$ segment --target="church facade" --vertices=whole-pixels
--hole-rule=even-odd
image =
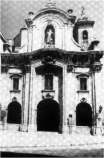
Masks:
[[[85,16],[83,12],[79,18],[74,16],[72,8],[66,12],[53,6],[49,5],[34,15],[34,12],[29,12],[28,16],[25,20],[25,27],[21,28],[19,33],[13,40],[14,44],[7,42],[1,34],[1,42],[0,75],[0,97],[1,113],[4,111],[4,128],[8,130],[36,132],[80,133],[80,132],[89,133],[96,133],[98,126],[96,116],[100,106],[104,107],[104,65],[103,51],[99,50],[99,40],[94,40],[93,33],[94,21]],[[1,114],[1,122],[3,121],[3,114]],[[0,127],[2,129],[2,122]]]

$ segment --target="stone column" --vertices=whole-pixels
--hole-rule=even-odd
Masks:
[[[32,41],[33,47],[32,45],[32,50],[36,50],[40,48],[41,48],[41,44],[40,37],[41,36],[40,33],[40,29],[36,26],[34,24],[33,29],[32,37]]]
[[[33,27],[32,25],[29,29],[28,27],[28,38],[27,36],[28,42],[28,52],[31,52],[33,48]]]
[[[93,123],[92,121],[93,131],[94,136],[96,133],[96,97],[95,84],[95,73],[96,72],[92,71],[92,117]]]
[[[29,77],[30,73],[29,72],[25,74],[23,80],[23,93],[22,96],[23,94],[22,103],[22,131],[28,131],[29,116]]]
[[[37,92],[38,91],[33,91],[33,96],[32,105],[33,103],[32,108],[32,124],[34,124],[34,131],[37,132],[37,100],[36,102],[37,98],[36,96]],[[33,70],[33,89],[37,89],[38,88],[37,85],[36,73],[35,68],[37,67],[34,67]]]
[[[22,84],[22,121],[21,119],[22,123],[21,130],[24,130],[24,114],[25,100],[25,78],[26,80],[25,75],[23,75],[22,81],[23,79]]]
[[[37,109],[35,107],[34,112],[33,120],[34,124],[34,130],[36,133],[37,129]]]
[[[33,66],[31,66],[30,80],[28,81],[30,82],[29,85],[29,122],[28,131],[33,132],[36,130],[35,127],[35,121],[34,123],[35,119],[34,116],[36,115],[35,112],[34,106],[33,103],[34,105],[33,100],[33,81],[35,76],[34,75],[34,71],[35,71]]]
[[[30,94],[29,109],[29,125],[28,130],[31,132],[36,132],[37,130],[37,120],[36,122],[37,118],[37,105],[36,107],[37,102],[36,104],[36,98],[37,100],[36,95],[37,91],[35,91],[37,86],[36,75],[35,68],[33,64],[31,67],[31,74],[30,89]]]
[[[68,132],[67,121],[66,108],[66,97],[65,90],[67,85],[66,84],[67,80],[66,82],[66,64],[63,68],[63,133],[67,133]]]
[[[96,87],[95,74],[96,73],[100,72],[100,71],[102,67],[102,63],[101,65],[100,61],[95,61],[92,66],[91,68],[92,74],[92,101],[93,115],[93,135],[97,134],[97,122],[96,113],[97,115],[96,108]]]
[[[0,80],[1,78],[1,52],[0,54]]]
[[[69,62],[68,60],[69,64],[64,66],[63,75],[63,106],[64,120],[64,126],[63,124],[64,128],[64,133],[69,134],[69,129],[67,120],[68,118],[69,113],[68,110],[69,109],[71,108],[68,108],[68,99],[71,99],[67,97],[69,96],[65,93],[68,93],[67,89],[68,91],[68,88],[70,88],[67,83],[68,83],[67,78],[68,80],[67,73],[72,73],[73,69],[73,66],[70,60],[68,58]],[[72,111],[70,114],[72,115]]]

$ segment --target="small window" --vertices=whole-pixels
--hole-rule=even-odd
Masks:
[[[87,78],[80,78],[80,90],[87,90]]]
[[[82,34],[83,38],[83,40],[88,40],[88,31],[86,30],[84,30]]]
[[[48,90],[53,90],[53,76],[51,75],[45,75],[45,89]]]
[[[19,90],[19,78],[13,78],[13,90]]]

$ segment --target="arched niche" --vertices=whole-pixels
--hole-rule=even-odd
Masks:
[[[55,29],[53,25],[52,24],[48,24],[45,30],[44,35],[45,33],[44,37],[45,43],[50,45],[54,45],[55,43]]]
[[[18,100],[13,100],[8,106],[7,120],[7,123],[17,124],[21,124],[21,106],[19,102],[16,101]]]
[[[83,30],[82,34],[82,38],[84,42],[85,40],[88,41],[88,31],[87,30]]]
[[[90,105],[91,104],[89,104],[86,102],[82,102],[78,104],[76,108],[76,125],[79,126],[90,126],[88,127],[92,126],[92,109]]]

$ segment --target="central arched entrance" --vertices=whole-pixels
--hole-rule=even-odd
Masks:
[[[59,104],[55,101],[51,99],[45,99],[39,103],[37,107],[37,130],[40,131],[48,131],[55,132],[59,132],[60,116],[60,109]]]
[[[79,126],[90,126],[88,127],[92,126],[92,110],[91,106],[87,103],[86,102],[82,102],[78,104],[76,108],[76,125]]]

